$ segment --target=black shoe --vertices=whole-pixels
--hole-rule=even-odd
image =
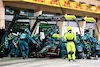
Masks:
[[[1,55],[0,58],[3,58]]]
[[[71,61],[70,58],[69,61]]]
[[[23,60],[24,59],[27,57],[23,56]]]
[[[87,58],[87,59],[91,59],[89,55]]]

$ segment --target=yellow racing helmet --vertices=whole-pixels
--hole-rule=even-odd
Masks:
[[[72,30],[72,28],[73,27],[69,26],[67,27],[67,31]]]

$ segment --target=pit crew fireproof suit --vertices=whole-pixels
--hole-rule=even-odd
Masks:
[[[68,25],[67,30],[69,32],[65,33],[64,38],[65,41],[66,39],[67,43],[67,47],[68,59],[70,60],[71,59],[75,60],[75,50],[76,52],[74,41],[76,40],[76,36],[75,35],[72,31],[72,27],[70,25],[69,27]],[[72,58],[71,56],[72,53]]]

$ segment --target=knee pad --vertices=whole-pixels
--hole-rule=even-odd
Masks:
[[[72,52],[67,53],[70,54],[72,54]]]
[[[74,54],[74,52],[71,53]]]

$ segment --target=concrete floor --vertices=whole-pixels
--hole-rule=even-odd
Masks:
[[[10,58],[6,57],[2,59],[0,59],[0,67],[100,67],[100,59],[98,60],[91,60],[83,59],[79,59],[75,60],[78,62],[72,62],[74,61],[69,62],[68,59],[62,59],[58,58],[54,59],[40,58],[29,58],[24,60],[21,58]]]

